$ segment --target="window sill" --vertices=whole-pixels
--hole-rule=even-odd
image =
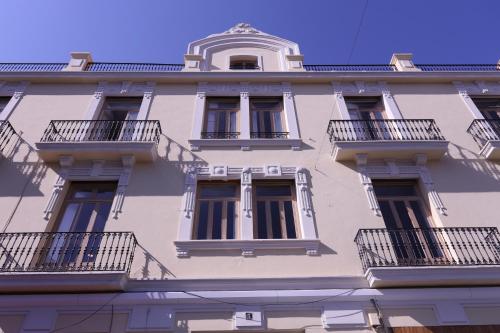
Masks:
[[[253,139],[192,139],[188,140],[192,151],[198,151],[205,147],[216,147],[220,148],[229,147],[238,147],[242,150],[251,150],[252,147],[285,147],[290,148],[293,150],[300,150],[302,141],[299,139],[279,139],[281,138],[274,139],[257,138]]]
[[[196,251],[200,250],[204,251],[211,250],[240,250],[242,256],[249,257],[255,256],[255,250],[274,250],[297,249],[303,249],[307,255],[314,256],[319,254],[320,239],[263,239],[261,240],[200,240],[174,241],[177,253],[177,257],[189,257],[192,251]]]

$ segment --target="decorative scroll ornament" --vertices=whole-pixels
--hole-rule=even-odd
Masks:
[[[295,180],[296,178],[296,184],[298,191],[301,205],[301,209],[305,212],[307,216],[311,216],[312,207],[311,202],[307,180],[306,170],[302,168],[299,168],[296,173]]]
[[[243,213],[244,211],[246,217],[251,218],[252,216],[252,175],[251,170],[250,168],[246,168],[242,171],[241,178],[242,193]]]
[[[196,168],[190,168],[186,174],[185,183],[185,188],[184,205],[183,210],[185,218],[191,218],[194,210],[195,198],[195,194],[196,182],[197,172]]]
[[[233,27],[224,32],[224,34],[262,34],[264,33],[252,27],[250,24],[246,23],[238,23]]]

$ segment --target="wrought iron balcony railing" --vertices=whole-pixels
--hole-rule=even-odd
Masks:
[[[473,138],[480,147],[484,146],[485,143],[489,141],[500,141],[500,120],[496,119],[477,119],[472,122],[467,131]]]
[[[41,138],[41,142],[123,142],[153,142],[158,143],[162,132],[159,121],[155,120],[126,120],[122,121],[102,120],[52,120]]]
[[[355,239],[364,270],[373,267],[423,266],[458,266],[481,265],[500,265],[500,235],[496,227],[457,227],[453,228],[403,229],[359,229]]]
[[[275,139],[287,139],[289,134],[289,132],[251,132],[250,135],[251,138],[256,138]]]
[[[116,271],[129,272],[137,243],[134,233],[128,232],[28,232],[24,233],[0,233],[0,272],[66,272],[99,271]]]
[[[340,141],[347,141],[349,142],[362,141],[440,141],[445,140],[434,120],[430,119],[392,119],[390,120],[330,120],[328,128],[328,133],[331,142]]]
[[[387,72],[391,72],[396,71],[396,67],[394,65],[382,64],[376,64],[372,65],[305,65],[303,66],[306,71],[319,71],[323,72],[328,71],[350,71],[361,72],[365,71],[369,72],[376,71]]]
[[[241,132],[202,132],[201,134],[201,138],[204,139],[236,139],[239,137],[240,133]]]
[[[5,147],[6,147],[10,140],[16,133],[14,129],[11,124],[7,121],[0,121],[0,152],[2,152]]]

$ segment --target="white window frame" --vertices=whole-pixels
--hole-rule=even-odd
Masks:
[[[61,156],[59,160],[60,167],[57,179],[53,186],[52,192],[50,197],[43,212],[44,219],[49,220],[54,216],[54,212],[63,199],[65,191],[68,187],[69,182],[74,181],[118,181],[117,188],[114,198],[111,211],[113,218],[117,219],[123,208],[125,193],[127,189],[135,160],[134,156],[122,156],[121,162],[113,162],[101,160],[94,160],[89,163],[74,164],[74,158],[71,156]]]
[[[436,221],[440,220],[436,216],[443,215],[447,215],[446,209],[435,187],[429,171],[426,165],[427,157],[425,154],[417,154],[415,157],[415,165],[410,165],[407,163],[402,163],[395,160],[385,160],[384,165],[372,164],[368,164],[368,159],[366,154],[358,154],[356,157],[357,168],[361,183],[367,196],[368,202],[370,208],[376,216],[382,216],[380,208],[373,188],[372,179],[417,179],[422,186],[421,190],[425,194],[432,207],[431,212]],[[439,214],[434,214],[436,212]]]
[[[217,84],[199,83],[196,96],[192,132],[189,141],[191,150],[198,151],[203,147],[238,147],[242,150],[249,150],[253,147],[261,146],[282,147],[290,147],[294,150],[301,150],[301,141],[298,127],[297,118],[292,89],[290,83],[270,84],[251,84],[242,82],[233,84]],[[202,139],[201,136],[203,129],[206,100],[207,97],[233,97],[240,96],[240,135],[238,139]],[[274,97],[283,96],[284,117],[287,129],[289,133],[287,139],[250,139],[250,111],[249,96],[262,97]]]
[[[178,238],[175,242],[178,257],[188,257],[191,250],[210,250],[233,249],[241,250],[242,256],[254,256],[256,249],[304,249],[307,255],[318,255],[319,243],[316,232],[307,172],[303,167],[286,167],[278,165],[266,165],[262,167],[235,167],[224,165],[212,165],[210,166],[196,167],[189,169],[186,175]],[[279,180],[284,179],[293,179],[295,183],[300,231],[301,238],[295,239],[268,239],[264,240],[254,239],[254,229],[252,199],[252,181],[257,179]],[[238,226],[234,229],[239,231],[235,240],[193,240],[194,215],[196,204],[196,196],[197,184],[199,180],[230,180],[239,178],[241,189]]]
[[[365,96],[370,97],[381,97],[386,115],[387,115],[388,119],[404,119],[396,103],[388,86],[385,82],[366,82],[362,81],[348,82],[339,82],[335,81],[330,84],[332,84],[336,107],[340,115],[341,119],[346,120],[351,120],[351,119],[344,97],[361,97]]]
[[[477,107],[472,99],[475,96],[483,96],[500,97],[500,82],[489,82],[487,83],[483,81],[464,82],[460,81],[454,81],[453,83],[460,97],[469,111],[470,111],[474,119],[484,119],[484,117],[480,110]]]
[[[99,118],[106,97],[143,97],[137,118],[136,120],[147,120],[155,87],[155,83],[153,82],[135,83],[130,81],[124,81],[120,83],[109,83],[104,81],[99,83],[93,95],[83,120],[95,120]]]
[[[11,97],[8,103],[5,107],[0,114],[0,121],[4,121],[8,120],[10,116],[24,95],[26,89],[29,83],[25,81],[19,82],[12,82],[0,81],[0,96],[5,97]]]

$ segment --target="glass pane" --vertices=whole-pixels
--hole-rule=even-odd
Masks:
[[[98,189],[98,191],[96,197],[98,199],[102,199],[113,200],[114,194],[115,193],[114,190],[104,189]]]
[[[287,236],[287,238],[292,239],[293,239],[297,238],[296,233],[294,217],[293,212],[293,206],[291,201],[285,201],[284,203],[285,217]]]
[[[60,222],[57,232],[66,232],[70,231],[72,225],[77,211],[80,205],[81,204],[75,203],[69,203],[66,207],[61,219]]]
[[[430,228],[427,218],[426,218],[422,209],[419,201],[413,200],[411,202],[410,200],[410,205],[415,216],[417,220],[418,224],[420,228]]]
[[[226,239],[234,239],[235,237],[235,202],[231,201],[230,200],[227,204],[227,224],[226,235]]]
[[[386,184],[374,182],[373,184],[375,193],[377,197],[392,196],[417,196],[414,184],[404,184],[398,185]]]
[[[259,112],[255,111],[253,111],[252,114],[252,131],[255,132],[259,132],[260,130],[260,116]]]
[[[379,206],[387,229],[397,229],[399,228],[393,215],[389,202],[384,200],[378,200]]]
[[[109,216],[109,213],[111,209],[111,203],[100,203],[97,209],[97,213],[92,232],[100,232],[104,231],[104,227],[107,220]]]
[[[258,239],[267,239],[267,233],[266,212],[266,203],[263,201],[258,201],[257,204],[257,219]]]
[[[93,196],[93,192],[92,189],[87,189],[89,190],[83,190],[75,191],[73,195],[73,198],[77,199],[81,199],[90,198]]]
[[[256,195],[259,196],[291,196],[291,186],[287,185],[264,186],[258,186],[260,185],[256,186]]]
[[[236,132],[237,130],[237,112],[231,112],[230,115],[230,125],[229,132]]]
[[[271,113],[269,112],[263,112],[264,130],[266,132],[273,132],[271,118]]]
[[[415,228],[409,215],[408,212],[406,205],[404,201],[394,201],[394,203],[397,213],[402,224],[402,228],[405,229],[411,229]]]
[[[226,132],[226,112],[219,112],[218,114],[218,118],[219,118],[217,131],[220,132]]]
[[[11,98],[9,97],[0,97],[0,113],[2,112],[5,107],[9,102]]]
[[[222,237],[222,209],[223,203],[220,201],[218,201],[213,203],[213,216],[212,235],[212,239],[221,239]]]
[[[77,217],[75,223],[76,223],[72,231],[75,232],[86,232],[91,218],[91,216],[95,208],[96,204],[88,202],[83,204]]]
[[[379,200],[379,206],[387,229],[389,229],[389,238],[397,258],[407,258],[408,256],[402,234],[397,225],[389,203],[388,201],[383,201]]]
[[[207,126],[206,131],[209,132],[215,132],[216,120],[216,112],[210,111],[209,111],[207,115]]]
[[[500,99],[496,98],[481,98],[477,99],[473,99],[476,105],[486,119],[500,119]]]
[[[272,225],[272,229],[273,239],[281,239],[282,237],[281,219],[280,216],[279,202],[277,201],[271,201],[270,203],[271,215]]]
[[[273,112],[274,130],[276,132],[283,132],[282,124],[281,119],[281,112]]]
[[[209,185],[205,185],[201,186],[200,191],[200,199],[223,198],[232,198],[236,196],[237,192],[238,186],[233,184],[226,184],[224,185],[215,185],[211,186]]]
[[[200,202],[199,205],[200,205],[199,212],[198,220],[197,231],[196,239],[207,239],[207,233],[208,217],[208,213],[209,203],[207,202]]]

